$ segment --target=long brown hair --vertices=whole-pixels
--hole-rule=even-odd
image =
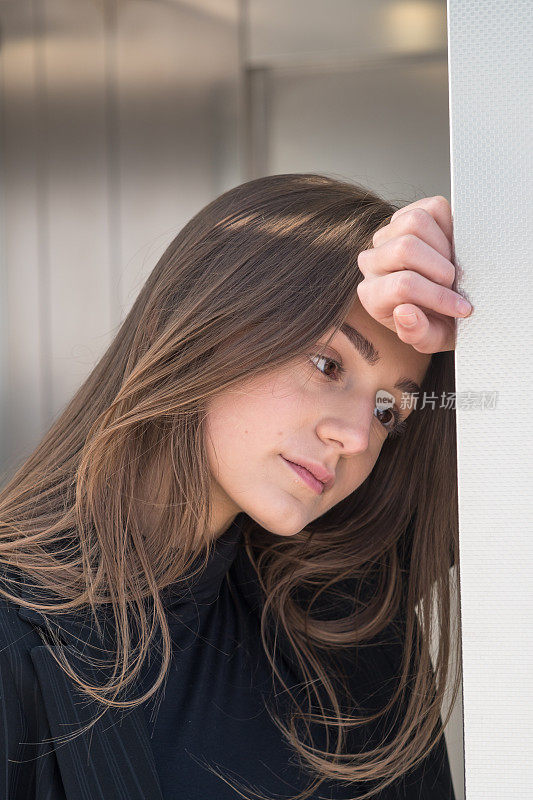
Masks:
[[[63,651],[57,661],[81,690],[107,707],[137,705],[153,695],[165,678],[171,655],[171,643],[160,590],[202,569],[212,551],[203,533],[211,522],[210,475],[204,442],[205,404],[219,392],[238,387],[243,380],[284,365],[299,356],[332,326],[338,329],[357,295],[359,252],[372,246],[372,234],[398,209],[361,185],[316,174],[279,174],[252,180],[229,190],[205,206],[182,229],[161,256],[105,354],[31,454],[8,481],[0,494],[0,565],[5,575],[1,596],[49,615],[90,608],[97,627],[100,608],[111,609],[116,640],[112,677],[98,686],[77,673]],[[264,594],[260,634],[275,680],[283,680],[277,666],[276,649],[283,641],[302,676],[303,699],[284,686],[293,707],[284,718],[275,708],[269,711],[314,782],[296,797],[306,798],[325,780],[376,784],[359,798],[369,798],[423,760],[443,734],[440,717],[452,650],[452,590],[449,568],[458,555],[455,413],[437,402],[454,388],[453,352],[434,354],[421,388],[438,401],[413,411],[403,436],[386,440],[371,474],[357,490],[293,537],[278,537],[246,518],[242,543]],[[398,683],[387,706],[372,715],[357,714],[342,678],[344,659],[391,630],[402,633],[403,654]],[[393,737],[364,752],[349,752],[350,730],[389,711],[397,707]],[[135,680],[157,630],[162,634],[161,668],[155,683],[140,697],[128,699],[122,692]],[[35,592],[27,596],[12,594],[7,588],[13,566]],[[321,726],[328,744],[323,750],[312,743],[310,722]],[[333,600],[345,606],[345,616],[325,613]],[[428,643],[439,642],[433,671]],[[454,677],[451,707],[459,689],[459,666]],[[134,648],[130,623],[138,626],[139,642]],[[238,790],[242,797],[265,797],[259,792]],[[148,498],[153,498],[149,528],[145,511]],[[458,636],[455,642],[455,664],[459,665]],[[373,587],[361,598],[361,586]]]

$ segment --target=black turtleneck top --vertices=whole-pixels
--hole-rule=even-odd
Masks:
[[[261,643],[260,630],[261,593],[254,571],[242,546],[242,525],[245,515],[241,512],[217,541],[206,568],[191,584],[187,592],[168,587],[162,593],[173,643],[173,660],[165,681],[156,694],[144,703],[151,742],[165,800],[236,800],[240,795],[209,769],[210,765],[245,789],[256,789],[273,800],[289,799],[310,784],[310,776],[299,767],[298,758],[270,717],[265,707],[273,696],[271,668]],[[444,736],[423,763],[380,793],[379,800],[455,800]],[[382,708],[388,698],[392,680],[398,674],[400,650],[387,644],[362,650],[349,678],[355,701],[362,703],[371,698],[373,704],[364,706],[365,713]],[[316,788],[313,798],[356,798],[370,788],[370,784],[349,786],[331,780]],[[294,662],[282,656],[276,662],[291,690],[299,681]],[[326,742],[322,726],[312,729],[315,743],[322,747]],[[360,749],[368,749],[368,742],[379,743],[379,739],[364,739],[360,729],[355,730]],[[155,672],[149,671],[150,683],[142,687],[144,691],[153,684],[160,662]],[[283,708],[278,697],[276,707],[278,711]]]

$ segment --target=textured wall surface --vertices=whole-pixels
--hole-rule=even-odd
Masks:
[[[533,797],[533,683],[530,676],[533,651],[533,583],[532,464],[533,436],[528,404],[533,395],[531,360],[533,287],[531,257],[533,250],[533,112],[533,8],[530,0],[448,0],[448,11],[452,186],[456,260],[459,276],[457,287],[474,305],[473,316],[459,322],[456,358],[460,531],[461,609],[463,648],[464,745],[467,800]]]

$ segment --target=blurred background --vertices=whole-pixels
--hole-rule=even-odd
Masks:
[[[0,468],[3,479],[27,456],[106,349],[160,255],[184,224],[212,198],[246,180],[266,174],[313,171],[363,184],[401,206],[425,196],[441,194],[450,199],[450,163],[446,0],[91,0],[0,0],[0,220],[1,286],[0,379],[1,391]],[[461,695],[445,732],[457,799],[464,800]]]

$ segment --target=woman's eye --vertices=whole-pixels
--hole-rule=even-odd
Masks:
[[[374,414],[378,420],[388,433],[388,438],[394,438],[400,435],[405,431],[407,424],[406,420],[402,420],[400,415],[396,408],[389,408],[382,410],[375,408]],[[310,358],[311,362],[315,364],[316,368],[330,381],[337,382],[341,379],[346,370],[338,361],[325,355],[318,354]],[[338,377],[332,377],[331,373],[336,370]],[[318,365],[325,365],[324,369]],[[381,418],[385,415],[385,419]]]
[[[375,408],[374,413],[380,423],[385,427],[388,432],[388,438],[394,438],[400,435],[405,431],[407,424],[406,420],[401,420],[400,414],[398,412],[395,408],[389,408],[382,410]],[[382,420],[380,415],[390,415],[391,419],[384,421]]]
[[[336,360],[327,356],[319,354],[311,358],[312,363],[315,363],[316,368],[328,379],[335,382],[341,378],[345,371],[345,368]],[[318,363],[323,363],[327,365],[325,370],[321,369],[321,367],[317,365],[314,359],[318,359]],[[333,365],[333,370],[337,370],[339,378],[331,377],[332,370],[331,365]]]

